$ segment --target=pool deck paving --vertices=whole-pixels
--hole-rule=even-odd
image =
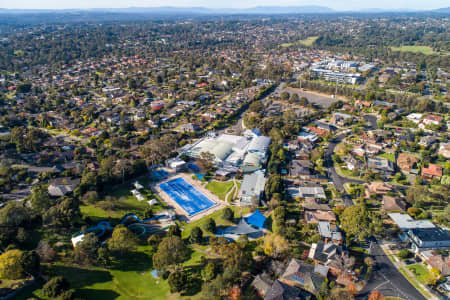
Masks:
[[[192,175],[185,173],[177,173],[179,174],[170,173],[166,179],[162,181],[158,182],[152,184],[152,189],[157,192],[157,193],[166,204],[174,208],[177,215],[181,215],[185,217],[187,223],[200,219],[218,210],[225,208],[228,204],[212,193],[203,186],[202,182],[194,180],[190,177]],[[178,178],[182,178],[188,183],[195,187],[199,191],[212,201],[216,203],[216,205],[206,209],[196,214],[191,216],[174,200],[169,196],[160,188],[160,184],[167,183],[165,182],[171,181]]]

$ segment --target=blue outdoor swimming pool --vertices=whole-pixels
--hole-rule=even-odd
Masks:
[[[206,196],[189,183],[180,177],[161,184],[159,186],[166,194],[183,208],[189,216],[195,215],[203,211],[216,205],[218,205]]]

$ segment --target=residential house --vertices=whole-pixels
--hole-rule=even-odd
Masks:
[[[53,197],[60,197],[70,193],[74,191],[76,187],[80,184],[81,179],[72,179],[68,177],[64,177],[66,178],[58,178],[54,179],[49,182],[48,191],[49,195]]]
[[[285,283],[279,280],[275,280],[271,287],[266,293],[263,300],[296,300],[311,299],[311,297],[307,294],[298,288]]]
[[[308,264],[297,259],[293,258],[290,261],[285,271],[279,279],[282,283],[302,289],[312,294],[317,295],[323,282],[325,282],[326,276],[318,272],[315,266]]]
[[[427,180],[437,179],[441,179],[441,178],[443,174],[443,167],[439,165],[435,164],[429,164],[429,166],[427,167],[423,167],[422,170],[422,177]]]
[[[311,168],[313,165],[311,161],[309,160],[292,160],[289,165],[289,176],[292,177],[303,177],[311,175]]]
[[[363,168],[364,164],[363,162],[358,159],[357,160],[354,156],[350,155],[346,161],[346,165],[347,169],[351,171],[356,170],[360,170]]]
[[[434,125],[439,125],[443,120],[443,118],[442,117],[431,114],[425,117],[424,116],[423,122],[424,124],[429,125],[433,124]]]
[[[433,136],[423,136],[419,142],[419,146],[420,145],[424,147],[427,148],[434,144],[437,140],[437,138]]]
[[[319,221],[318,224],[318,230],[320,235],[325,239],[325,244],[329,241],[340,244],[343,240],[342,235],[337,225],[326,221]]]
[[[405,211],[406,209],[406,202],[401,199],[397,197],[393,197],[385,195],[383,195],[382,198],[382,207],[384,211]]]
[[[317,243],[313,243],[310,250],[308,257],[314,261],[316,265],[320,265],[328,267],[329,271],[333,276],[338,277],[347,271],[344,268],[343,260],[348,259],[348,252],[344,250],[342,246],[338,244],[331,242],[326,242],[320,241]]]
[[[450,159],[450,142],[446,142],[448,143],[440,143],[439,147],[438,154],[441,155],[447,159]]]
[[[264,298],[267,293],[271,288],[274,282],[274,280],[272,280],[268,274],[264,273],[262,274],[258,274],[254,279],[251,284],[251,285],[256,291],[258,295],[262,298]]]
[[[369,168],[375,172],[380,173],[386,176],[391,176],[394,172],[395,171],[393,163],[387,159],[378,157],[371,157],[367,159],[367,164],[368,168]]]
[[[320,222],[321,221],[330,222],[334,223],[336,221],[336,217],[334,213],[332,211],[318,210],[305,210],[304,217],[306,223],[311,224],[315,224]]]
[[[397,161],[397,165],[399,169],[403,172],[408,173],[410,173],[412,169],[416,168],[419,161],[420,160],[416,157],[409,154],[403,153],[402,153],[398,155]]]
[[[187,124],[182,124],[179,129],[181,133],[182,132],[198,132],[200,130],[200,126],[198,124],[192,123],[185,123]]]
[[[429,251],[433,254],[427,258],[426,262],[433,268],[437,269],[442,276],[449,276],[450,274],[450,258],[449,256],[445,256],[441,254],[436,254],[435,251]]]
[[[373,182],[366,184],[366,190],[365,188],[366,197],[369,197],[374,194],[376,195],[381,194],[386,194],[393,191],[393,186],[390,184],[383,182]]]
[[[326,199],[326,195],[323,188],[320,186],[300,186],[299,189],[299,197],[304,198],[311,198],[322,199]]]

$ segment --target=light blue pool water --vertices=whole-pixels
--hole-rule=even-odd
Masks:
[[[218,205],[211,200],[193,186],[187,182],[182,178],[177,178],[164,183],[159,185],[162,190],[171,198],[181,206],[186,212],[190,216],[195,215],[203,211],[216,205]]]

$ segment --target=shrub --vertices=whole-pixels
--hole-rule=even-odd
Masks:
[[[412,254],[408,249],[402,248],[404,249],[401,249],[397,255],[399,258],[404,259],[410,258],[412,255]]]
[[[48,297],[53,298],[57,297],[61,295],[69,289],[69,282],[64,278],[60,276],[58,276],[49,280],[43,287],[43,292],[44,296]]]

